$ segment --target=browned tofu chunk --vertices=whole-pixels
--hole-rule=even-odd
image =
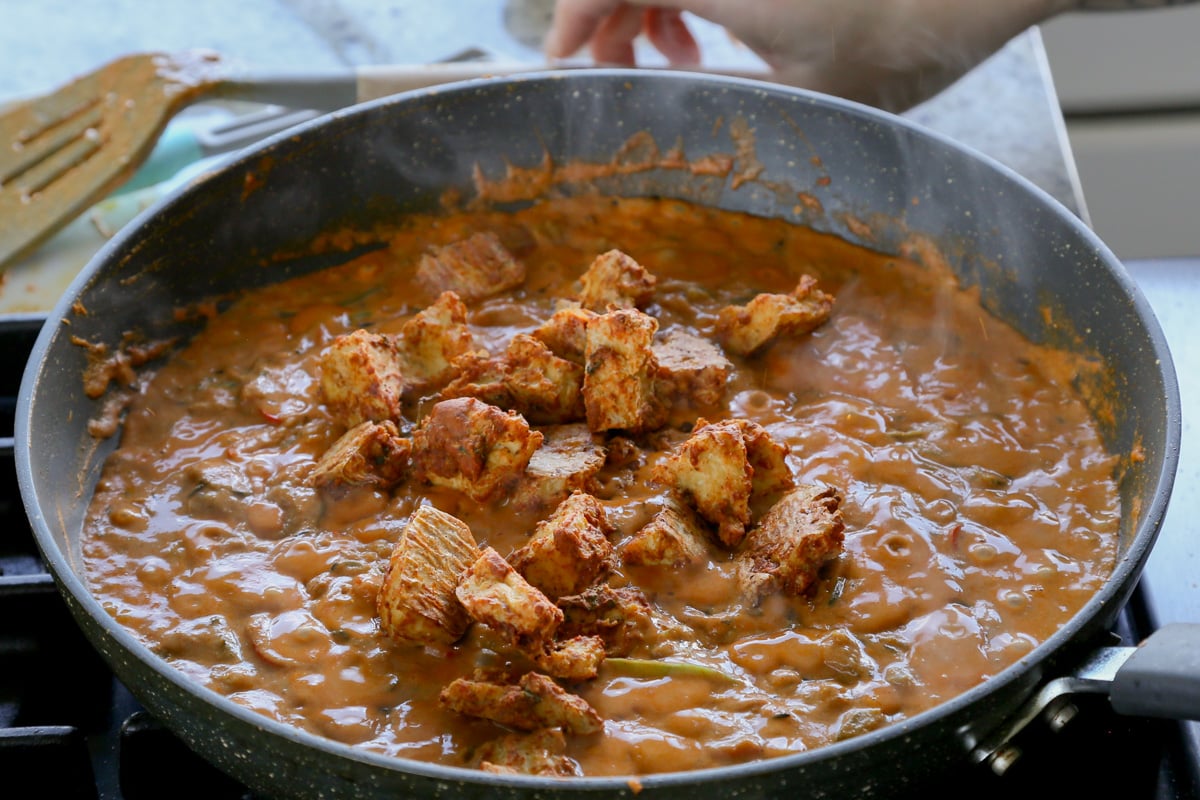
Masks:
[[[733,366],[717,346],[707,340],[683,331],[672,331],[661,341],[653,344],[653,351],[658,364],[658,379],[669,403],[682,400],[693,406],[712,406],[722,402]]]
[[[603,726],[603,721],[597,712],[583,699],[564,690],[550,677],[534,672],[524,674],[515,685],[470,680],[459,678],[444,688],[439,699],[442,705],[460,714],[486,719],[515,730],[530,731],[546,728],[560,728],[569,733],[588,734],[599,731]]]
[[[416,279],[431,297],[446,291],[453,291],[466,302],[470,303],[514,288],[524,283],[526,271],[524,265],[509,253],[495,234],[488,232],[481,232],[459,241],[437,248],[420,259],[416,271]]]
[[[452,368],[455,376],[438,395],[443,398],[474,397],[490,404],[520,413],[533,424],[562,424],[584,418],[582,395],[583,369],[581,365],[558,357],[541,341],[527,334],[516,334],[510,341],[504,353],[493,357],[478,351],[466,354],[455,361]]]
[[[542,444],[534,453],[514,494],[513,503],[519,509],[543,509],[555,507],[576,490],[593,491],[596,475],[606,464],[606,448],[597,442],[598,436],[591,433],[585,424],[569,424],[541,428],[544,438]]]
[[[654,391],[658,365],[651,346],[657,327],[655,319],[635,309],[622,309],[599,315],[588,324],[583,396],[589,429],[595,432],[621,430],[638,433],[654,430],[665,423],[668,410]]]
[[[761,491],[774,491],[791,486],[791,476],[784,460],[785,450],[755,423],[738,419],[709,423],[701,418],[689,438],[670,456],[655,466],[654,479],[673,488],[680,497],[698,512],[700,517],[718,527],[718,540],[732,548],[740,543],[751,520],[750,499]]]
[[[412,442],[400,436],[397,426],[390,419],[380,422],[365,421],[346,432],[325,452],[317,463],[310,477],[311,485],[329,490],[353,486],[368,486],[383,489],[391,488],[402,480],[408,468]]]
[[[717,336],[729,351],[742,355],[750,355],[774,339],[786,336],[798,336],[808,333],[826,321],[831,314],[834,300],[832,296],[818,289],[816,279],[805,274],[790,294],[759,294],[744,306],[728,306],[720,311],[717,326]]]
[[[654,631],[651,606],[641,590],[634,587],[614,588],[607,584],[599,584],[580,594],[558,598],[558,604],[565,617],[559,631],[560,637],[599,637],[603,642],[608,656],[627,656]]]
[[[545,322],[533,331],[533,336],[546,344],[555,355],[579,364],[584,364],[586,349],[586,331],[589,321],[597,316],[595,312],[576,306],[570,306],[558,310]]]
[[[753,470],[752,485],[752,496],[757,497],[793,488],[794,479],[786,461],[787,447],[771,437],[767,430],[757,423],[745,419],[733,418],[718,424],[736,427],[741,433],[746,446],[748,460]],[[707,422],[702,419],[698,421],[698,427]]]
[[[412,515],[392,553],[377,598],[381,629],[387,635],[400,641],[418,644],[449,645],[461,638],[471,621],[455,594],[460,576],[478,557],[478,548],[469,527],[458,519],[431,506],[422,506]]]
[[[578,636],[555,644],[553,649],[533,654],[534,663],[547,674],[557,679],[573,682],[587,681],[597,677],[600,665],[606,656],[605,642],[599,636]]]
[[[334,338],[320,356],[320,382],[322,397],[330,414],[348,429],[366,421],[380,421],[399,418],[406,379],[403,373],[403,354],[393,338],[361,329]]]
[[[662,509],[625,544],[622,550],[622,559],[625,564],[639,566],[656,566],[678,568],[701,563],[708,558],[707,533],[697,515],[683,504],[669,504]]]
[[[535,652],[548,649],[563,618],[562,611],[540,591],[530,584],[491,547],[487,547],[461,576],[454,594],[472,619],[508,635],[517,647]]]
[[[459,490],[478,502],[487,502],[519,480],[532,456],[543,440],[543,434],[531,429],[519,414],[505,411],[472,398],[466,397],[437,402],[413,434],[413,464],[417,474],[432,484]]]
[[[612,565],[612,546],[608,538],[613,530],[604,508],[596,498],[583,492],[575,492],[558,506],[550,517],[539,523],[531,539],[509,557],[511,564],[526,580],[552,599],[581,592],[607,575]]]
[[[467,324],[467,308],[454,292],[443,292],[436,300],[404,323],[399,334],[403,353],[405,372],[410,388],[425,389],[445,383],[455,374],[452,365],[455,359],[473,350],[475,343]]]
[[[737,574],[743,595],[750,601],[756,603],[768,594],[779,591],[794,595],[804,594],[816,580],[821,566],[840,551],[844,536],[844,525],[840,508],[840,497],[834,488],[822,485],[801,485],[789,492],[772,507],[746,537],[745,546],[737,558]]]
[[[565,736],[560,728],[545,728],[529,733],[511,733],[480,745],[476,755],[480,771],[496,774],[521,775],[536,775],[550,777],[569,777],[582,775],[580,764],[565,754]]]
[[[621,251],[614,249],[597,256],[580,279],[582,287],[579,300],[583,308],[602,313],[612,308],[644,308],[652,298],[657,279],[633,258]]]
[[[753,469],[749,462],[745,442],[740,430],[733,426],[722,424],[707,424],[698,427],[670,456],[655,466],[654,479],[670,487],[704,519],[718,527],[718,537],[723,544],[731,547],[740,543],[751,520],[751,502]]]
[[[583,419],[584,411],[582,392],[584,369],[580,365],[557,356],[542,342],[528,334],[517,334],[511,340],[505,353],[506,373],[505,381],[513,400],[513,407],[534,424],[561,424]]]
[[[506,366],[504,356],[493,356],[484,350],[476,350],[461,355],[452,362],[451,371],[454,377],[441,389],[438,395],[439,399],[449,399],[465,397],[473,397],[483,402],[500,408],[509,409],[513,401],[506,382]]]

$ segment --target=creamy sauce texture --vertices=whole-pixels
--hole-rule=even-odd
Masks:
[[[796,482],[830,484],[841,494],[845,544],[806,597],[772,596],[752,610],[737,599],[730,552],[712,542],[704,563],[684,570],[616,565],[610,584],[639,586],[653,604],[657,627],[633,655],[710,666],[733,680],[702,674],[636,676],[601,667],[599,678],[570,687],[605,719],[602,733],[568,737],[566,753],[589,775],[632,775],[720,766],[811,749],[920,713],[980,683],[1022,657],[1071,618],[1103,584],[1114,566],[1120,508],[1112,469],[1089,412],[1070,388],[1065,357],[1034,346],[990,314],[946,272],[870,252],[801,227],[677,202],[593,198],[548,201],[514,213],[482,211],[409,220],[396,230],[387,248],[325,271],[254,291],[237,301],[161,367],[129,409],[119,448],[107,462],[84,526],[87,579],[107,610],[182,673],[250,709],[335,740],[406,758],[475,767],[475,749],[504,732],[491,722],[465,718],[438,705],[438,693],[453,679],[516,657],[479,624],[448,650],[398,644],[380,635],[375,598],[388,557],[413,509],[428,502],[468,523],[477,541],[507,555],[526,542],[545,510],[517,509],[504,499],[482,506],[455,492],[409,481],[388,492],[365,488],[331,497],[306,482],[315,462],[342,433],[320,402],[318,356],[335,336],[361,327],[393,332],[430,301],[413,284],[414,265],[427,248],[492,230],[529,270],[523,287],[471,304],[469,322],[478,344],[493,350],[547,320],[597,254],[619,247],[659,278],[650,312],[664,333],[678,329],[710,335],[720,307],[744,303],[758,292],[789,292],[805,272],[837,299],[829,322],[803,337],[778,341],[750,357],[729,356],[736,367],[721,407],[674,409],[668,428],[634,439],[640,457],[605,467],[596,492],[614,525],[617,551],[666,501],[669,489],[650,480],[653,467],[699,417],[752,419],[785,445]]]

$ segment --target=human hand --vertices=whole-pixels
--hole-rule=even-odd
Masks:
[[[1010,0],[980,3],[975,0],[559,0],[545,46],[549,58],[566,58],[588,44],[596,63],[634,65],[633,41],[642,33],[676,67],[698,66],[703,56],[682,15],[686,11],[723,27],[755,53],[771,68],[773,80],[900,111],[934,95],[1028,27],[1077,6],[1080,0]]]

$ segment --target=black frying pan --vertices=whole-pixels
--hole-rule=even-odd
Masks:
[[[1063,628],[1019,663],[948,703],[898,724],[811,752],[729,768],[643,777],[641,796],[890,796],[901,785],[990,755],[997,726],[1051,677],[1091,667],[1096,642],[1126,603],[1157,535],[1175,474],[1180,436],[1180,398],[1164,338],[1144,299],[1115,257],[1074,215],[1005,167],[891,115],[828,97],[735,79],[622,71],[583,70],[474,82],[368,103],[281,135],[164,201],[111,240],[67,291],[39,337],[21,388],[16,423],[17,474],[33,530],[75,618],[121,679],[145,706],[201,754],[265,796],[378,798],[419,795],[544,797],[632,792],[625,779],[552,779],[500,776],[368,754],[265,719],[184,678],[114,622],[90,594],[79,572],[79,526],[103,459],[116,442],[92,440],[85,427],[98,408],[82,391],[85,352],[71,337],[116,345],[125,331],[138,328],[151,338],[190,332],[171,312],[181,305],[318,268],[321,257],[265,258],[278,253],[303,254],[315,235],[346,222],[362,225],[412,210],[429,210],[450,187],[471,196],[473,169],[497,179],[509,164],[528,167],[571,161],[609,162],[635,131],[647,131],[664,151],[680,143],[689,159],[737,151],[738,121],[749,124],[761,177],[734,189],[732,178],[652,167],[595,183],[603,193],[672,195],[730,209],[787,218],[878,249],[895,251],[914,231],[937,243],[965,284],[979,285],[985,305],[1030,337],[1094,354],[1104,365],[1104,381],[1085,388],[1112,401],[1102,432],[1114,453],[1143,452],[1119,476],[1124,515],[1117,568],[1102,590]],[[1195,651],[1191,629],[1156,634],[1166,649],[1149,648],[1119,673],[1112,697],[1120,710],[1183,715],[1200,706],[1185,684],[1162,683],[1160,671]],[[741,157],[733,173],[743,175],[755,163]],[[869,241],[854,220],[870,223]]]

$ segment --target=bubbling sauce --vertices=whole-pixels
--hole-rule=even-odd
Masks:
[[[758,423],[784,446],[796,483],[829,484],[841,494],[844,546],[803,597],[773,595],[752,609],[739,600],[730,552],[712,541],[700,564],[679,569],[616,565],[607,582],[642,589],[657,623],[633,655],[648,660],[667,657],[720,672],[635,674],[602,668],[597,678],[568,686],[604,719],[602,732],[567,736],[565,755],[586,775],[633,775],[721,766],[808,750],[892,723],[942,703],[1010,666],[1069,620],[1104,583],[1114,565],[1120,509],[1110,456],[1085,405],[1069,386],[1069,357],[1034,345],[989,313],[944,270],[874,253],[795,225],[668,200],[591,198],[546,201],[516,212],[476,211],[406,220],[390,235],[389,246],[336,267],[246,293],[159,368],[129,409],[119,447],[107,462],[85,522],[84,557],[91,587],[109,613],[183,674],[256,712],[332,739],[395,756],[472,767],[479,747],[505,732],[494,723],[462,716],[438,704],[439,693],[450,681],[514,657],[479,624],[450,648],[422,647],[394,642],[380,633],[376,597],[391,550],[417,506],[429,503],[467,523],[476,540],[506,556],[525,543],[544,512],[515,508],[504,498],[485,504],[418,481],[328,496],[307,481],[316,461],[342,432],[320,400],[319,354],[337,336],[359,328],[392,332],[431,301],[414,284],[414,266],[426,250],[490,230],[527,266],[527,280],[517,289],[469,304],[475,342],[491,350],[546,321],[596,255],[618,247],[659,278],[648,312],[663,331],[684,330],[710,337],[719,309],[765,292],[788,293],[806,273],[837,299],[830,320],[806,336],[779,340],[750,357],[736,356],[722,407],[701,409],[707,420],[737,417]],[[675,409],[667,429],[632,439],[640,457],[604,467],[595,492],[609,514],[616,551],[666,502],[670,489],[651,480],[652,470],[702,413]]]

